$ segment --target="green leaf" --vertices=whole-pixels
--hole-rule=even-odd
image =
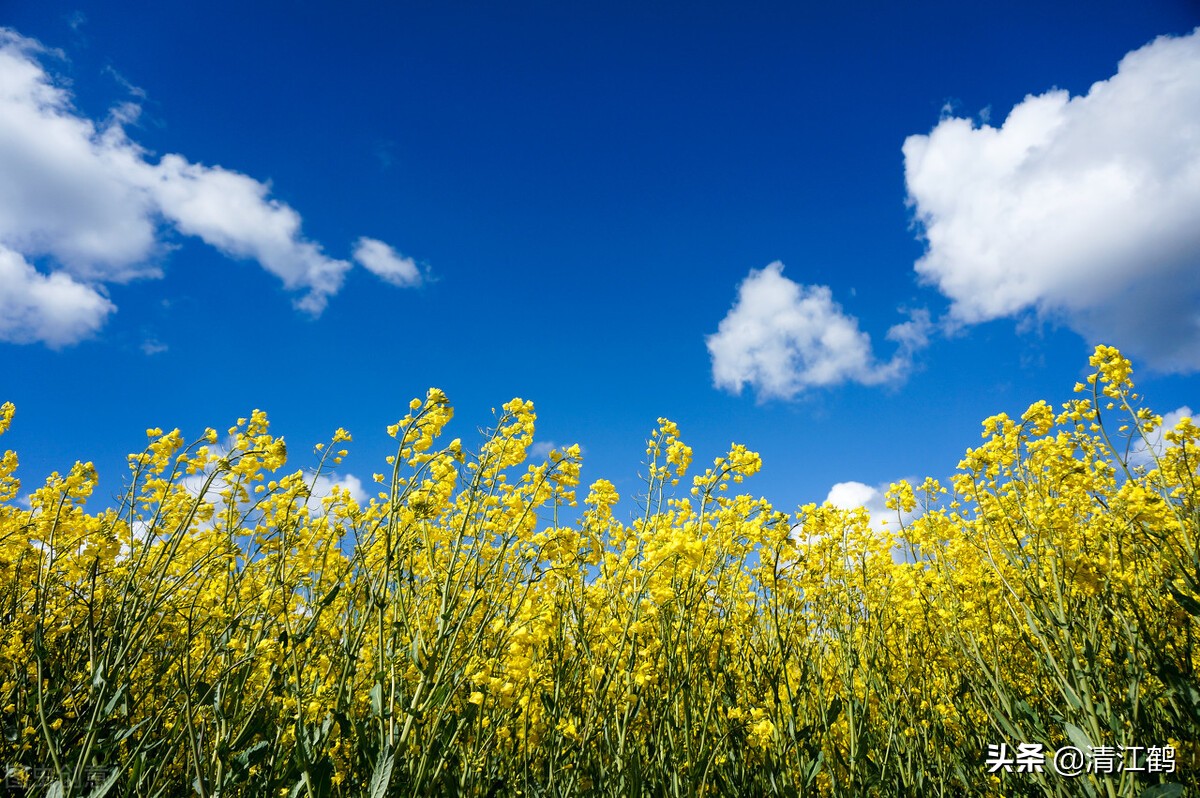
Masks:
[[[369,692],[372,714],[376,717],[383,717],[383,687],[380,682],[376,682],[372,687]]]
[[[1158,676],[1168,688],[1168,695],[1174,704],[1176,700],[1183,705],[1183,709],[1194,719],[1200,718],[1200,693],[1191,679],[1172,663],[1168,662],[1163,663],[1158,670]]]
[[[395,762],[395,753],[389,754],[381,752],[380,758],[375,767],[370,781],[368,798],[383,798],[390,784],[391,777]]]
[[[1064,728],[1068,737],[1073,745],[1082,751],[1086,751],[1093,747],[1092,742],[1086,733],[1080,728],[1068,722],[1064,724]]]
[[[829,706],[826,718],[826,723],[830,726],[837,721],[841,713],[842,707],[842,703],[840,697],[834,697]]]
[[[420,668],[422,665],[420,657],[421,656],[422,640],[420,629],[418,628],[414,636],[410,650],[410,657],[413,663]]]
[[[450,684],[443,683],[436,686],[430,695],[428,706],[434,708],[439,708],[444,706],[450,691]]]
[[[811,785],[815,781],[818,774],[821,770],[824,763],[824,756],[823,751],[818,751],[815,759],[810,766],[805,778],[805,786]]]
[[[293,641],[297,645],[306,641],[313,633],[316,630],[322,610],[326,608],[334,601],[342,586],[340,582],[327,592],[318,604],[305,627]]]
[[[117,704],[123,697],[125,689],[125,685],[121,685],[109,700],[105,706],[103,712],[103,717],[107,718],[111,716]],[[123,711],[122,715],[127,717],[128,713],[127,707],[122,706]]]
[[[309,638],[315,630],[319,621],[319,612],[313,614],[303,630],[295,637],[293,642],[297,645],[301,644]]]
[[[297,798],[304,790],[308,785],[307,774],[301,774],[301,777],[292,790],[290,798]]]
[[[1083,706],[1082,702],[1074,689],[1070,685],[1064,684],[1062,686],[1062,693],[1071,708],[1077,710],[1081,710]]]
[[[1174,584],[1169,581],[1165,583],[1167,589],[1175,600],[1185,611],[1194,616],[1200,617],[1200,602],[1176,588]]]
[[[152,718],[147,718],[134,725],[124,730],[115,738],[116,742],[120,742],[131,737],[135,733],[143,726],[149,723]]]
[[[88,794],[88,798],[104,798],[115,785],[122,773],[123,768],[117,767],[110,767],[107,778],[93,789],[92,792]]]
[[[323,609],[327,607],[334,601],[343,584],[339,582],[324,596],[318,606]]]
[[[235,760],[237,763],[247,770],[262,761],[268,753],[269,743],[264,740],[255,744],[238,754]]]
[[[1183,795],[1183,786],[1178,784],[1171,783],[1163,784],[1153,785],[1141,792],[1139,798],[1178,798]]]

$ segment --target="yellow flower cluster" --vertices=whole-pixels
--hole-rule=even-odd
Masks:
[[[338,485],[315,499],[318,480],[347,455],[350,432],[338,428],[310,470],[285,471],[289,451],[260,410],[238,421],[222,444],[211,428],[189,445],[178,430],[149,429],[146,449],[130,457],[130,487],[116,508],[87,512],[98,477],[89,462],[50,477],[22,503],[14,452],[0,456],[0,746],[8,767],[38,770],[61,795],[87,794],[97,772],[121,795],[705,795],[1136,794],[1160,777],[1142,770],[1065,781],[1049,773],[987,773],[981,758],[990,743],[1175,745],[1183,754],[1200,750],[1200,694],[1196,689],[1200,609],[1200,429],[1187,418],[1149,446],[1163,419],[1138,405],[1129,364],[1114,348],[1100,347],[1091,361],[1096,371],[1060,411],[1041,401],[1017,418],[993,415],[949,482],[896,483],[886,497],[897,523],[881,529],[865,511],[808,504],[789,514],[761,498],[728,490],[762,468],[761,457],[737,444],[686,483],[694,454],[673,422],[661,418],[646,447],[646,481],[626,522],[614,483],[597,478],[575,512],[582,454],[571,445],[529,464],[536,418],[532,403],[518,398],[504,404],[476,454],[440,437],[454,414],[444,393],[432,389],[386,432],[397,442],[373,498],[361,503]],[[0,434],[10,428],[15,408],[0,406]],[[1198,770],[1168,776],[1195,789]],[[1102,417],[1112,411],[1129,419],[1115,430]]]

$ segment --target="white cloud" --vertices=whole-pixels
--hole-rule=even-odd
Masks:
[[[320,518],[327,514],[322,501],[332,494],[334,486],[348,491],[352,500],[363,506],[371,499],[360,478],[352,474],[339,475],[331,472],[317,475],[315,479],[310,475],[306,475],[304,481],[308,489],[307,494],[300,497],[298,503],[308,507],[311,518]],[[189,495],[214,505],[219,512],[227,505],[219,494],[231,488],[232,484],[227,474],[218,474],[205,491],[206,483],[214,471],[214,467],[210,465],[204,472],[181,476],[179,483]],[[227,437],[219,443],[209,447],[210,453],[216,458],[224,458],[232,451],[234,442],[233,437]],[[253,512],[252,508],[257,500],[257,495],[251,492],[249,501],[237,502],[238,511],[244,516]],[[202,523],[201,528],[212,528],[215,521]],[[254,489],[246,485],[248,492]]]
[[[528,457],[535,461],[544,460],[549,457],[551,451],[558,447],[554,441],[536,441],[529,446],[528,451]]]
[[[354,501],[361,505],[365,505],[370,498],[360,479],[352,474],[341,476],[334,474],[321,474],[316,479],[306,504],[316,517],[324,514],[322,501],[331,495],[335,486],[347,490]]]
[[[349,262],[327,258],[318,244],[306,240],[300,235],[301,217],[290,206],[268,198],[269,187],[241,173],[190,163],[179,155],[166,155],[147,175],[146,188],[156,201],[159,212],[181,232],[196,236],[231,257],[256,259],[262,267],[279,277],[288,289],[309,291],[296,304],[302,309],[318,315],[323,310],[330,295],[338,293]]]
[[[421,274],[412,258],[402,256],[384,242],[374,239],[363,237],[357,240],[353,253],[354,260],[382,279],[396,286],[405,287],[418,284],[421,280]]]
[[[1060,89],[1024,99],[998,128],[960,118],[944,118],[929,135],[909,136],[903,147],[908,195],[929,246],[915,270],[951,300],[950,324],[971,324],[1031,312],[1065,323],[1092,341],[1114,344],[1161,370],[1186,371],[1200,369],[1200,124],[1200,29],[1185,37],[1162,37],[1121,59],[1116,76],[1094,84],[1086,95],[1073,97]]]
[[[886,495],[891,483],[883,483],[874,487],[855,480],[833,484],[824,502],[839,508],[849,510],[861,507],[869,511],[871,528],[880,531],[886,529],[896,534],[900,533],[900,522],[906,525],[916,516],[915,511],[911,513],[901,512],[897,517],[897,511],[886,508]]]
[[[869,528],[880,535],[888,531],[897,538],[890,554],[895,562],[912,561],[902,538],[901,524],[906,526],[920,514],[919,510],[899,513],[886,507],[886,494],[892,484],[887,482],[874,486],[856,481],[847,481],[834,484],[829,491],[823,503],[842,510],[866,509],[869,516]],[[826,537],[821,534],[809,534],[803,524],[794,524],[791,530],[792,539],[800,546],[813,546]]]
[[[115,308],[109,300],[94,289],[61,272],[46,276],[37,271],[19,254],[0,245],[0,339],[20,343],[42,341],[54,349],[95,334]]]
[[[1190,407],[1182,406],[1164,415],[1162,424],[1146,436],[1145,440],[1138,438],[1138,442],[1130,450],[1127,461],[1130,466],[1141,466],[1149,469],[1155,467],[1156,458],[1162,456],[1167,446],[1175,445],[1165,441],[1164,433],[1171,430],[1184,418],[1195,418],[1194,414]]]
[[[0,29],[0,175],[0,243],[29,257],[49,255],[79,278],[119,282],[156,273],[156,269],[143,263],[154,251],[156,234],[150,198],[130,178],[150,168],[139,149],[127,141],[118,123],[99,129],[90,121],[76,115],[64,90],[54,85],[35,57],[46,52],[41,46],[8,30]]]
[[[144,341],[141,346],[141,350],[148,356],[164,353],[169,350],[169,346],[156,339],[151,338]]]
[[[912,562],[911,553],[903,538],[903,531],[902,527],[906,527],[922,513],[919,508],[909,512],[892,510],[886,507],[886,495],[892,484],[887,482],[874,486],[856,481],[849,481],[833,484],[824,502],[844,510],[851,510],[862,507],[868,511],[870,528],[880,535],[887,531],[896,537],[891,553],[894,562]],[[908,479],[909,484],[914,484],[914,479]]]
[[[925,312],[912,313],[911,320],[894,326],[886,336],[898,344],[898,351],[891,361],[879,364],[874,358],[869,335],[859,329],[857,318],[844,313],[827,286],[798,284],[782,275],[783,265],[777,261],[760,270],[752,270],[739,287],[737,300],[714,334],[707,337],[715,386],[738,393],[747,383],[755,389],[760,399],[791,398],[809,388],[834,385],[849,381],[872,385],[899,380],[909,371],[912,352],[926,344],[929,322]]]
[[[159,262],[168,248],[160,239],[165,226],[200,239],[231,257],[254,260],[297,294],[296,306],[316,316],[340,289],[350,262],[325,256],[321,246],[301,235],[301,216],[288,205],[270,197],[270,186],[246,175],[219,167],[192,163],[179,154],[167,154],[154,164],[145,150],[126,136],[125,127],[135,121],[141,107],[128,101],[113,108],[101,124],[83,116],[73,107],[69,93],[48,75],[39,59],[61,56],[10,29],[0,28],[0,223],[0,245],[26,263],[22,279],[0,281],[0,340],[67,345],[94,334],[114,309],[99,286],[161,276]],[[403,260],[398,258],[391,271],[368,267],[394,284],[401,278]],[[82,309],[79,320],[60,318],[64,304]],[[34,272],[27,262],[44,263],[50,275]],[[6,256],[5,269],[20,270],[18,261]]]
[[[530,445],[527,451],[528,458],[533,461],[543,461],[548,459],[551,452],[557,450],[562,453],[567,447],[552,440],[537,440]],[[580,451],[581,455],[586,454],[586,450],[580,444],[574,444],[580,446]]]
[[[848,481],[834,484],[827,495],[825,502],[842,509],[854,509],[860,507],[866,507],[872,510],[884,507],[882,493],[877,489],[863,483],[855,481]],[[869,508],[869,504],[877,505]]]

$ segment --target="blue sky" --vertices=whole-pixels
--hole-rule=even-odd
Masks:
[[[584,483],[605,476],[627,497],[636,491],[645,438],[660,415],[678,422],[701,467],[736,441],[762,453],[765,470],[745,487],[790,511],[807,501],[878,502],[878,488],[903,477],[948,476],[988,415],[1068,399],[1095,342],[1113,343],[1132,357],[1150,406],[1175,418],[1200,404],[1200,9],[1193,2],[825,4],[399,4],[229,3],[6,3],[0,20],[0,396],[19,409],[4,446],[20,453],[26,490],[78,459],[95,461],[108,495],[120,490],[126,453],[142,445],[145,428],[223,429],[255,408],[266,409],[298,465],[340,425],[356,437],[337,478],[367,484],[388,451],[384,429],[432,385],[445,389],[457,411],[450,433],[467,442],[514,395],[536,402],[542,442],[584,447]]]

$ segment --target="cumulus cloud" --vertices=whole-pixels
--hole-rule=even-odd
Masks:
[[[156,233],[150,197],[135,184],[149,166],[140,151],[126,139],[119,123],[102,128],[74,113],[66,91],[54,85],[35,57],[46,52],[37,43],[0,28],[0,175],[0,243],[29,257],[50,255],[79,279],[120,282],[158,272],[144,262],[154,251]]]
[[[833,484],[824,502],[839,508],[849,510],[861,507],[867,509],[870,515],[871,528],[881,531],[885,529],[898,533],[900,525],[897,516],[897,512],[886,507],[886,494],[890,487],[890,483],[885,483],[875,486],[856,481],[849,481]],[[899,521],[906,525],[917,515],[915,511],[911,513],[900,513]]]
[[[1095,83],[1085,95],[1072,97],[1062,89],[1026,97],[998,127],[953,117],[944,118],[928,135],[909,136],[903,147],[907,195],[928,246],[915,271],[951,300],[950,324],[972,324],[1031,312],[1066,324],[1091,341],[1118,345],[1161,371],[1200,370],[1200,132],[1200,31],[1183,37],[1161,37],[1122,58],[1114,77]]]
[[[370,498],[360,478],[352,474],[341,475],[332,472],[305,477],[308,492],[299,498],[299,504],[307,507],[311,517],[318,518],[326,515],[327,509],[323,504],[324,500],[331,496],[335,487],[348,491],[351,499],[360,504],[366,504]],[[213,504],[219,512],[226,505],[220,494],[233,486],[227,474],[218,475],[205,487],[212,473],[211,467],[204,472],[182,476],[179,483],[190,496]],[[227,456],[233,447],[233,438],[227,438],[222,442],[210,447],[210,451],[218,458]],[[253,514],[256,501],[253,497],[248,501],[237,503],[239,511],[244,514]],[[202,523],[201,528],[212,528],[214,521]]]
[[[81,115],[72,105],[69,93],[46,72],[41,60],[61,56],[10,29],[0,28],[0,175],[0,236],[5,274],[19,277],[0,281],[0,340],[64,346],[94,334],[114,309],[102,286],[160,276],[164,228],[198,238],[230,257],[255,261],[298,295],[295,305],[316,316],[339,290],[351,262],[328,257],[320,245],[302,236],[300,215],[288,205],[270,197],[270,186],[246,175],[219,167],[193,163],[177,153],[152,161],[149,153],[128,137],[124,127],[135,121],[141,108],[132,102],[118,105],[99,123]],[[382,276],[399,285],[394,272]]]
[[[94,289],[75,280],[63,273],[44,275],[35,270],[21,255],[0,245],[0,339],[20,343],[40,341],[57,348],[93,334],[101,327],[115,308],[109,300]]]
[[[324,511],[322,502],[331,495],[334,487],[344,489],[349,492],[351,499],[361,505],[365,505],[370,498],[360,479],[352,474],[341,476],[334,474],[320,474],[316,479],[312,487],[311,493],[306,502],[306,506],[316,515],[322,515]]]
[[[547,459],[552,450],[558,447],[554,441],[548,440],[546,441],[536,441],[529,446],[528,453],[528,457],[535,461]]]
[[[903,541],[902,526],[907,526],[920,515],[919,509],[909,512],[898,512],[886,507],[886,494],[892,484],[887,482],[873,486],[857,481],[848,481],[833,484],[824,502],[847,511],[862,507],[868,511],[870,528],[878,533],[889,532],[896,536],[896,542],[891,552],[893,560],[897,562],[911,562],[911,554]],[[913,484],[914,480],[908,479],[909,484]]]
[[[924,312],[914,313],[909,321],[893,326],[886,336],[899,346],[894,357],[884,364],[875,360],[869,335],[860,329],[856,318],[847,314],[833,299],[830,288],[822,285],[801,285],[782,275],[783,265],[777,261],[760,270],[752,270],[739,287],[736,302],[707,341],[716,387],[739,393],[746,384],[753,387],[760,399],[791,398],[809,388],[852,382],[871,385],[897,381],[907,375],[913,352],[926,345],[930,319]]]
[[[421,274],[412,258],[400,255],[391,247],[380,240],[363,237],[356,242],[353,253],[354,260],[380,278],[396,286],[405,287],[420,284]]]
[[[834,484],[829,491],[823,503],[844,510],[864,508],[869,512],[869,527],[877,533],[890,532],[897,536],[897,541],[890,554],[896,562],[910,561],[910,557],[901,538],[901,524],[906,526],[919,515],[918,511],[902,512],[897,517],[897,512],[886,507],[886,494],[891,484],[886,482],[875,486],[856,481],[847,481]],[[792,526],[792,536],[798,545],[809,546],[817,544],[824,536],[807,532],[802,523]]]
[[[269,187],[238,172],[190,163],[179,155],[166,155],[148,175],[147,190],[156,201],[159,212],[181,232],[196,236],[230,256],[257,260],[262,267],[279,277],[287,289],[308,291],[296,304],[302,309],[317,315],[323,310],[329,297],[339,291],[349,262],[327,258],[318,244],[306,240],[300,235],[301,217],[290,206],[268,198]]]

